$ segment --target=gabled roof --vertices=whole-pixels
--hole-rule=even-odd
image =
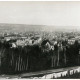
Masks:
[[[52,45],[50,41],[48,40],[43,40],[41,44],[42,46],[46,45],[47,41],[50,45]]]

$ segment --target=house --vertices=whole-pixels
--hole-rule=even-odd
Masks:
[[[33,44],[33,40],[29,40],[29,45],[32,45]]]
[[[75,39],[68,39],[68,44],[73,45],[75,43]]]
[[[51,50],[54,50],[54,46],[52,44],[51,46]]]
[[[42,41],[41,45],[43,50],[46,51],[52,50],[50,49],[53,48],[53,49],[55,48],[51,47],[52,45],[50,41],[49,40],[45,40],[43,41]]]
[[[4,37],[5,42],[6,41],[10,41],[11,39],[11,37]]]
[[[16,48],[17,47],[16,43],[12,43],[11,49],[12,48]]]
[[[35,39],[33,44],[37,44],[41,43],[42,39],[41,36],[40,38],[37,38],[36,41]]]
[[[20,40],[20,39],[16,41],[16,45],[19,46],[24,46],[25,45],[25,41],[24,40]]]

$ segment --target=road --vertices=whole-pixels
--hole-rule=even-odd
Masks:
[[[77,67],[70,67],[57,69],[46,70],[42,71],[32,72],[19,74],[13,75],[6,75],[4,74],[0,75],[0,80],[1,78],[4,79],[13,79],[18,78],[16,79],[24,78],[37,77],[39,77],[37,76],[41,77],[46,74],[55,73],[67,70],[75,69],[79,67],[80,67],[80,66],[75,66]],[[80,75],[79,73],[78,75]],[[64,78],[66,78],[65,76]],[[69,78],[69,77],[68,76],[68,78]]]

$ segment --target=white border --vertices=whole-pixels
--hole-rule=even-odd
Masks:
[[[0,0],[1,1],[80,1],[80,0]]]
[[[0,1],[75,1],[76,2],[76,1],[80,1],[80,0],[0,0]],[[20,80],[35,80],[35,79],[20,79]],[[36,79],[36,80],[51,80],[51,79]],[[65,79],[58,79],[58,80],[65,80]],[[73,80],[73,79],[66,79],[66,80]],[[80,79],[74,79],[74,80],[80,80]],[[7,80],[3,78],[3,79],[0,80]],[[12,79],[9,79],[9,80],[12,80]],[[16,80],[19,80],[19,79],[16,79]],[[13,80],[15,80],[15,78]],[[55,78],[54,80],[56,80]],[[8,80],[8,79],[7,79]]]

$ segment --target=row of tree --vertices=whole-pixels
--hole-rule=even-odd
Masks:
[[[42,45],[35,45],[31,46],[29,45],[22,47],[21,46],[16,48],[10,48],[11,44],[8,42],[1,43],[0,41],[0,67],[1,73],[13,73],[31,71],[35,71],[54,68],[60,67],[71,66],[79,65],[79,45],[77,41],[74,41],[76,42],[72,45],[67,44],[67,42],[65,41],[60,42],[54,45],[53,44],[54,49],[52,48],[51,48],[51,45],[47,45],[46,47],[46,45],[47,41],[49,44],[51,43],[47,40],[45,40],[40,44]],[[49,46],[50,46],[49,48],[48,46]]]

